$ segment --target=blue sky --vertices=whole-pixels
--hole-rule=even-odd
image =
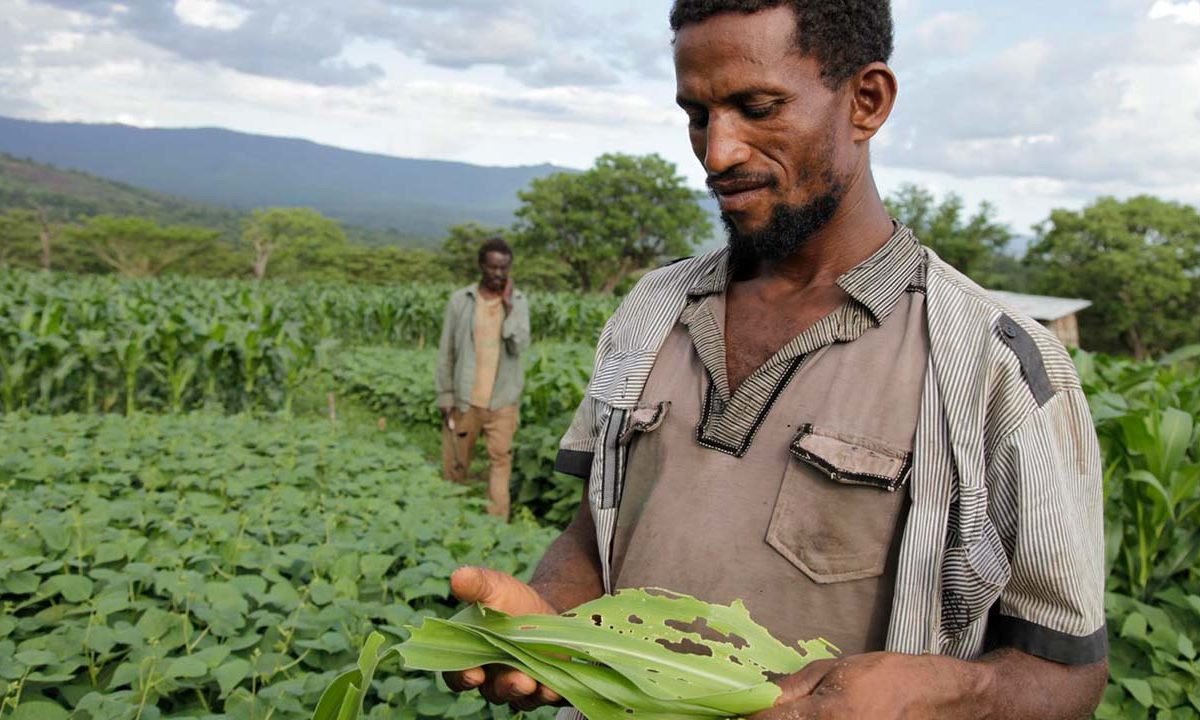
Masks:
[[[251,132],[297,137],[370,152],[507,165],[549,162],[585,168],[602,152],[658,152],[677,164],[698,188],[703,176],[687,145],[684,116],[675,106],[665,0],[8,0],[0,24],[0,113],[34,119],[119,122],[149,126],[218,126]],[[873,149],[877,176],[885,193],[905,182],[920,182],[938,193],[957,192],[973,205],[987,198],[1019,234],[1056,207],[1078,208],[1098,195],[1148,193],[1192,203],[1200,201],[1200,0],[1011,0],[1002,3],[943,0],[894,0],[901,93],[896,113]]]

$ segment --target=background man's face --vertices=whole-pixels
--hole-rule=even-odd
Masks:
[[[848,112],[840,91],[830,90],[821,79],[818,60],[798,54],[795,42],[796,18],[790,7],[784,6],[748,15],[729,13],[681,28],[676,37],[675,54],[678,103],[689,114],[689,133],[694,152],[707,171],[709,186],[717,197],[733,243],[739,235],[749,237],[779,229],[781,216],[791,212],[791,233],[812,234],[811,224],[823,225],[837,206],[844,172],[838,171],[839,149],[848,143]]]
[[[496,251],[487,252],[484,260],[480,265],[482,273],[481,284],[486,288],[495,292],[504,291],[511,269],[512,259],[510,255]]]

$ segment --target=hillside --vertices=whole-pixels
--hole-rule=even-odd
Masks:
[[[344,150],[307,141],[245,134],[221,129],[145,129],[126,126],[35,122],[0,117],[0,152],[81,171],[190,200],[241,210],[274,205],[308,206],[348,223],[373,228],[392,228],[406,235],[439,237],[447,226],[471,220],[494,225],[508,225],[518,204],[517,192],[534,179],[563,169],[548,165],[501,168],[442,161],[406,159]]]
[[[0,153],[0,211],[19,208],[43,208],[60,220],[73,221],[99,214],[146,216],[165,224],[183,224],[203,226],[230,232],[236,230],[243,214],[237,211],[202,204],[150,191],[76,171],[69,171]]]
[[[71,222],[99,214],[148,217],[166,225],[194,225],[219,230],[227,240],[234,240],[239,234],[246,212],[202,203],[151,191],[77,171],[65,170],[49,165],[0,153],[0,210],[42,208],[58,220]],[[343,225],[349,240],[366,245],[391,245],[407,247],[433,247],[439,238],[406,236],[396,231]]]

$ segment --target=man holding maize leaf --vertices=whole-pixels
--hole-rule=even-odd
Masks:
[[[676,0],[671,13],[678,103],[688,116],[690,140],[728,226],[728,248],[651,272],[628,296],[602,331],[589,390],[561,444],[557,468],[587,481],[586,499],[573,523],[550,548],[528,585],[494,571],[464,567],[451,580],[456,596],[513,614],[562,612],[622,587],[660,587],[722,604],[741,598],[755,619],[784,642],[820,636],[842,648],[841,659],[819,661],[778,682],[785,691],[763,718],[1083,718],[1096,707],[1107,678],[1100,459],[1088,408],[1069,356],[1041,326],[997,302],[938,258],[887,213],[872,177],[868,146],[894,108],[898,81],[888,66],[893,32],[888,0]],[[557,694],[522,673],[491,666],[447,675],[450,685],[525,709],[560,700]]]

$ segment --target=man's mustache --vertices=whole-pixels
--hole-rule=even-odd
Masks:
[[[778,181],[774,176],[768,173],[756,173],[739,170],[731,170],[723,173],[707,176],[705,182],[711,194],[717,192],[715,186],[720,185],[750,185],[763,186],[773,189],[778,186]]]

